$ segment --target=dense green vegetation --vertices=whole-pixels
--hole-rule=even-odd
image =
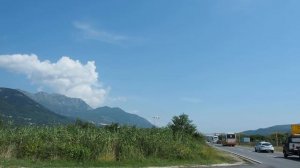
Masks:
[[[64,126],[38,126],[12,127],[1,126],[0,131],[0,156],[3,164],[11,165],[10,162],[22,164],[29,163],[23,160],[32,160],[29,162],[34,162],[39,163],[41,167],[44,164],[55,162],[52,167],[61,162],[66,166],[74,164],[80,164],[93,166],[110,165],[114,166],[151,165],[156,165],[160,163],[163,165],[176,164],[205,164],[230,162],[232,160],[225,156],[216,152],[215,150],[207,146],[202,136],[196,132],[188,133],[182,131],[178,132],[173,130],[169,127],[165,128],[141,128],[121,126],[115,124],[101,128],[96,127],[92,124],[83,122],[78,120],[75,124]]]
[[[188,115],[184,114],[182,114],[178,116],[175,116],[172,118],[172,122],[170,123],[168,127],[172,130],[174,134],[186,134],[190,135],[197,136],[197,131],[196,126],[191,122],[193,121],[189,120]]]

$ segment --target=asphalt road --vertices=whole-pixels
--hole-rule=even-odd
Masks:
[[[261,162],[261,164],[257,163],[249,164],[250,165],[234,166],[231,167],[240,168],[248,168],[252,167],[261,168],[300,168],[300,161],[299,157],[295,156],[289,156],[288,158],[284,158],[282,153],[278,152],[270,153],[258,153],[254,151],[254,148],[244,147],[239,146],[233,147],[224,147],[220,145],[215,145],[215,147],[219,149],[236,153],[252,159]]]

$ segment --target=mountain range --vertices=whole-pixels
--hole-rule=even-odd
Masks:
[[[64,95],[56,94],[51,94],[44,92],[40,92],[33,94],[25,91],[21,91],[35,101],[39,103],[52,111],[61,115],[62,115],[70,117],[76,117],[81,113],[91,110],[92,110],[92,108],[82,100],[78,98],[71,98]]]
[[[18,125],[40,125],[44,124],[48,125],[57,124],[62,124],[71,123],[72,119],[55,113],[46,108],[28,97],[23,93],[19,91],[14,89],[4,88],[0,88],[0,115],[2,120]]]
[[[135,114],[128,113],[121,109],[116,107],[114,108],[105,106],[94,109],[92,108],[82,100],[78,98],[71,98],[63,95],[57,94],[51,94],[44,92],[39,92],[34,94],[24,91],[6,88],[0,88],[0,114],[4,120],[8,120],[13,121],[19,124],[41,124],[70,123],[76,119],[80,119],[86,121],[91,122],[97,125],[105,125],[113,123],[117,123],[121,125],[127,125],[141,127],[146,128],[154,126],[150,122],[143,118]]]
[[[114,107],[114,108],[105,106],[94,109],[92,108],[82,100],[78,98],[72,98],[58,94],[50,94],[45,92],[31,93],[19,90],[7,88],[0,88],[0,118],[5,121],[11,122],[17,125],[42,125],[65,124],[74,122],[76,118],[99,125],[105,125],[113,123],[117,123],[121,125],[134,125],[138,127],[148,128],[153,126],[149,121],[135,114],[128,113],[121,109],[122,108]],[[265,128],[260,128],[256,130],[248,130],[241,133],[246,135],[269,135],[275,133],[290,133],[291,129],[291,125],[277,125]]]
[[[288,125],[278,125],[265,128],[260,128],[256,130],[249,130],[242,132],[243,134],[248,135],[270,135],[277,132],[278,133],[290,133],[291,131],[291,126],[290,124]]]

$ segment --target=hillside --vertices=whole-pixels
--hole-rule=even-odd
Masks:
[[[23,91],[21,91],[37,102],[41,104],[52,111],[61,115],[72,117],[77,116],[81,113],[83,113],[89,110],[92,110],[92,108],[82,100],[78,98],[71,98],[63,95],[57,94],[51,94],[44,92],[40,92],[33,94]]]
[[[84,119],[94,123],[98,125],[105,124],[118,123],[122,125],[134,125],[138,127],[146,128],[153,127],[153,126],[150,122],[143,118],[135,114],[128,113],[123,110],[119,108],[113,108],[105,106],[106,107],[102,107],[89,111],[88,111],[80,116],[80,118],[84,118]]]
[[[46,125],[59,124],[70,123],[72,120],[66,117],[57,114],[47,109],[38,103],[34,101],[23,93],[19,91],[14,89],[4,88],[0,88],[0,113],[2,120],[3,120],[7,122],[9,121],[14,123],[12,124],[21,125],[37,125],[48,124]]]
[[[77,118],[91,122],[95,123],[97,125],[109,124],[114,123],[118,123],[122,125],[134,125],[138,127],[146,128],[149,127],[154,127],[151,123],[145,119],[137,115],[128,113],[121,109],[120,108],[102,107],[95,109],[93,109],[82,100],[77,98],[71,98],[63,95],[57,94],[51,94],[44,92],[39,92],[35,94],[27,93],[29,92],[21,91],[30,97],[37,102],[41,104],[55,113],[73,118]]]
[[[256,130],[250,130],[242,132],[243,134],[250,135],[257,135],[255,134],[264,135],[270,135],[270,134],[278,132],[279,133],[290,133],[291,129],[291,125],[275,125],[277,126],[273,126],[265,128],[260,128]]]

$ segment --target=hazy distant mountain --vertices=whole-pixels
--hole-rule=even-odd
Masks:
[[[49,94],[45,92],[40,92],[33,94],[22,91],[27,95],[37,102],[41,104],[52,111],[57,113],[63,115],[74,118],[79,118],[87,121],[92,122],[98,125],[105,124],[118,123],[122,125],[135,125],[138,127],[154,127],[151,123],[145,119],[137,115],[128,113],[123,110],[119,108],[102,107],[95,109],[93,109],[82,100],[77,98],[71,98],[63,95],[57,94]]]
[[[64,116],[59,115],[49,110],[40,104],[36,102],[27,96],[23,93],[19,91],[14,89],[4,88],[0,88],[0,111],[1,119],[5,121],[11,121],[14,123],[12,124],[20,125],[24,125],[22,124],[29,125],[36,124],[38,125],[45,124],[49,125],[61,123],[61,124],[66,123],[70,123],[72,120]]]
[[[24,93],[37,102],[41,104],[52,111],[64,116],[75,117],[79,115],[79,113],[83,113],[89,110],[92,110],[92,108],[82,100],[78,98],[71,98],[63,95],[57,94],[51,94],[44,92],[39,92],[34,94],[26,92],[24,92]]]
[[[101,107],[87,112],[83,114],[79,117],[97,124],[105,124],[118,123],[122,125],[134,125],[138,127],[148,128],[153,126],[150,122],[143,118],[135,114],[128,113],[123,110],[119,108],[113,108],[105,106],[106,107]]]
[[[257,135],[255,134],[264,135],[270,135],[270,134],[278,132],[279,133],[290,133],[291,129],[291,125],[277,125],[275,126],[274,126],[266,128],[260,128],[256,130],[250,130],[242,132],[243,134],[250,135]]]

